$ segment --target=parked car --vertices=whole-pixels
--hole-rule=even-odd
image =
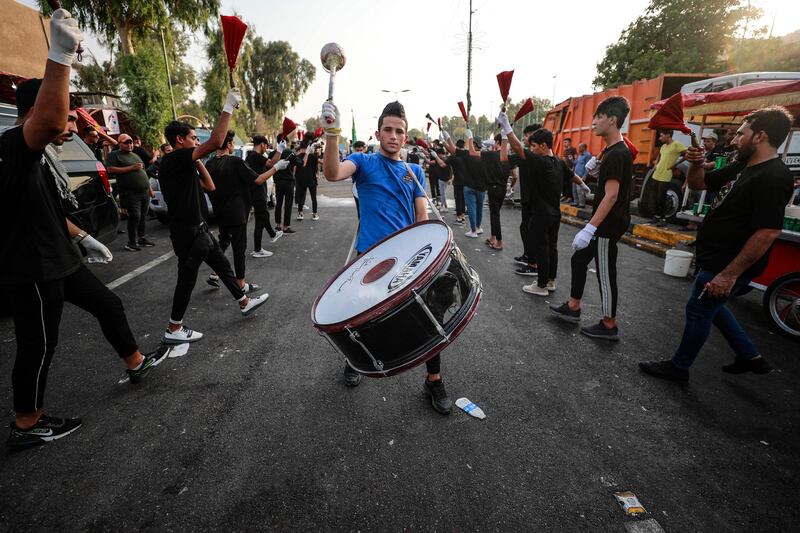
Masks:
[[[107,244],[116,239],[119,215],[116,203],[113,199],[106,169],[95,157],[91,149],[77,136],[62,144],[61,161],[69,176],[69,186],[78,203],[78,207],[73,206],[69,201],[63,201],[62,206],[67,216],[78,226],[102,242]],[[0,125],[0,132],[5,131],[9,126]],[[0,112],[0,120],[4,124],[3,118],[4,113]],[[16,117],[16,108],[13,115]]]

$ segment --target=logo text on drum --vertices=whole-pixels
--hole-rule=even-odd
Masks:
[[[404,284],[415,272],[420,265],[428,258],[432,251],[432,245],[428,244],[415,253],[411,259],[401,268],[396,276],[389,282],[388,289],[391,292]]]

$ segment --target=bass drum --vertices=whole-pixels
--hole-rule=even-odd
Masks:
[[[393,234],[369,249],[334,276],[314,303],[311,316],[314,325],[346,359],[349,365],[359,373],[371,377],[388,377],[422,364],[439,353],[455,340],[475,315],[482,291],[479,276],[467,263],[465,258],[456,245],[449,227],[440,221],[422,221]]]

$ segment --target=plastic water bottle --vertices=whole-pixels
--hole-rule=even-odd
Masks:
[[[457,406],[472,416],[482,420],[486,418],[485,414],[480,407],[470,401],[469,399],[462,397],[457,400],[456,403]]]

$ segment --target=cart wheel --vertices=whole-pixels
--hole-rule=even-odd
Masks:
[[[770,324],[779,334],[800,341],[800,273],[790,273],[775,280],[767,289],[763,298],[763,308]]]

